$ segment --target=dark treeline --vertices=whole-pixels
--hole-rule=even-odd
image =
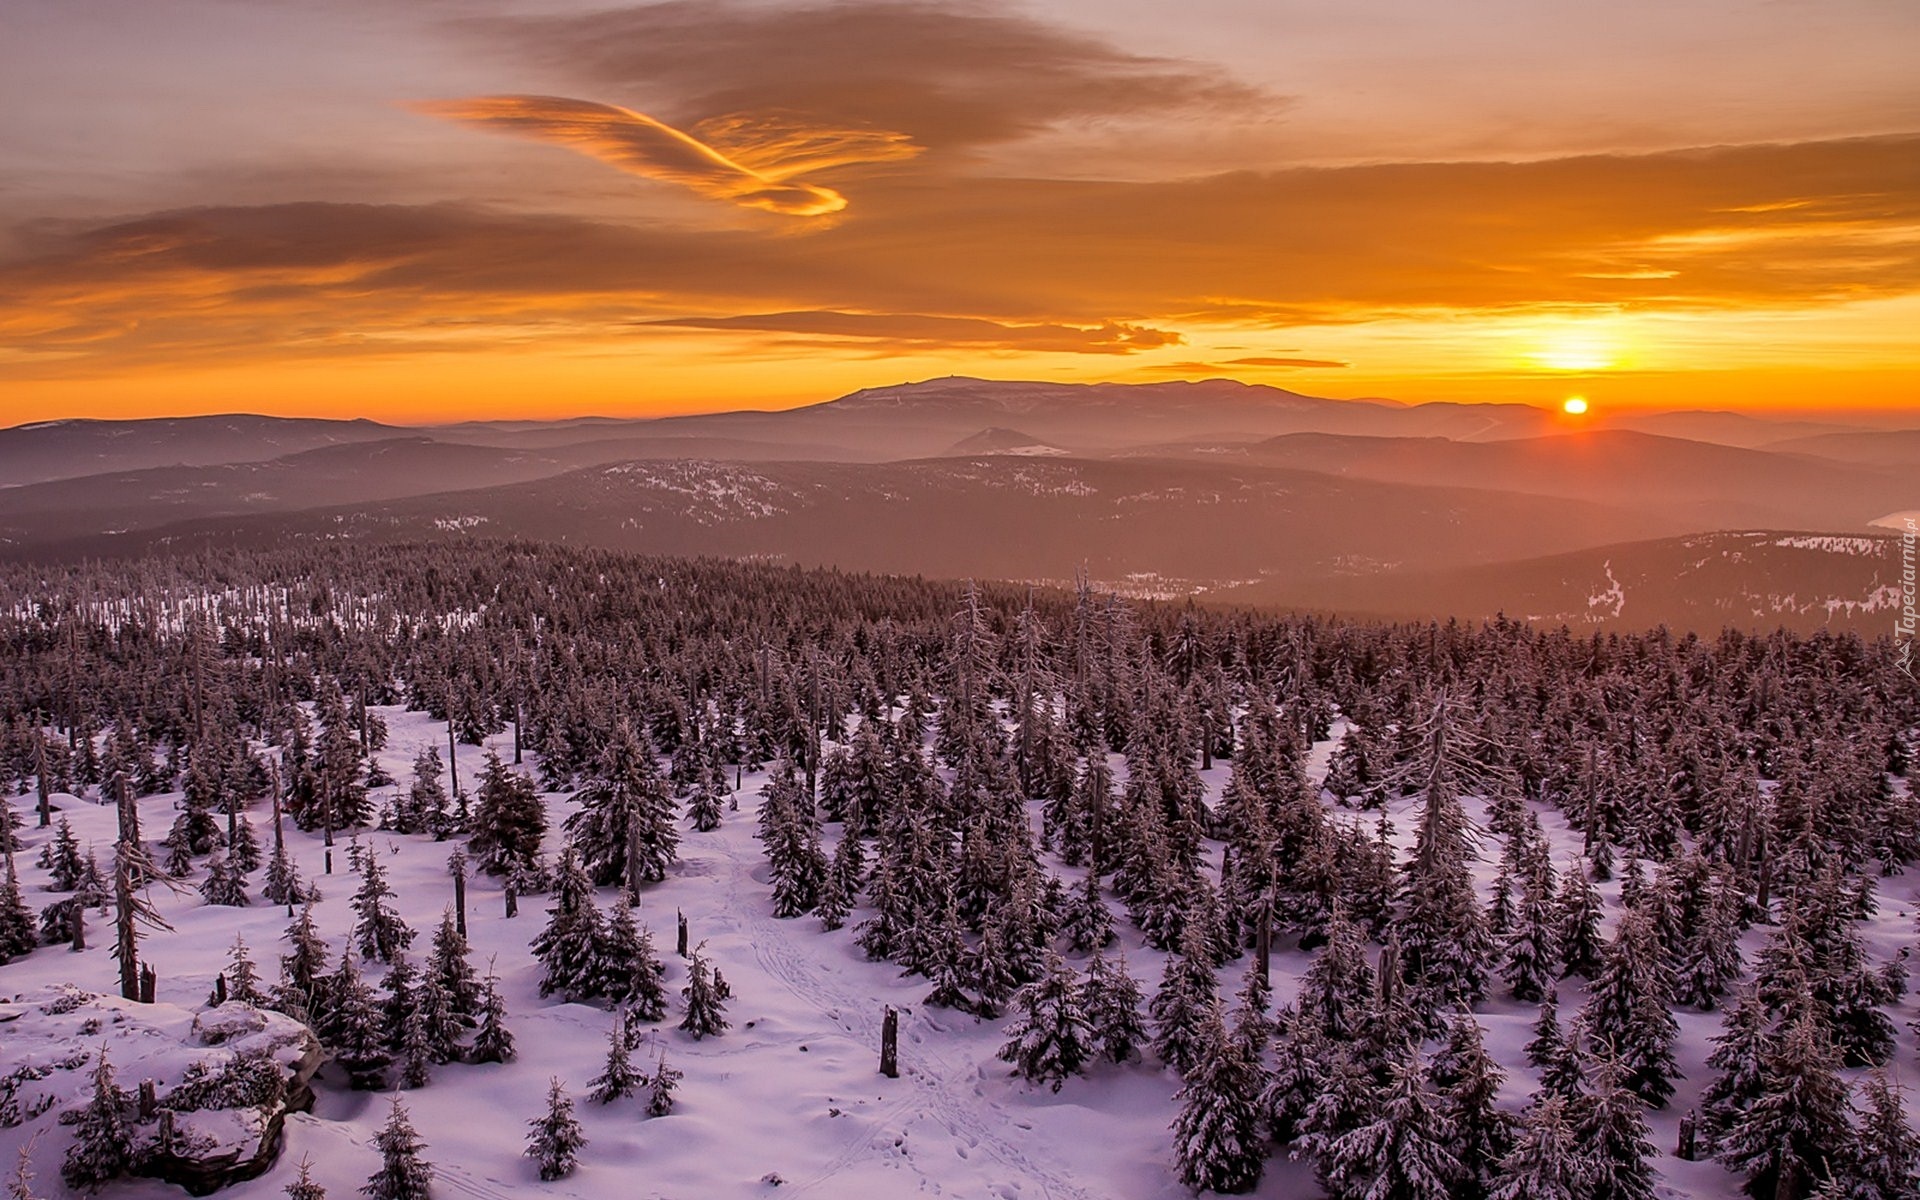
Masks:
[[[1842,1071],[1893,1062],[1904,964],[1874,960],[1862,935],[1879,880],[1920,857],[1920,814],[1904,781],[1920,704],[1890,642],[1837,634],[1575,635],[1510,622],[1389,626],[717,561],[641,558],[547,546],[479,544],[314,549],[0,571],[0,774],[21,793],[182,794],[179,815],[151,860],[132,848],[108,871],[55,851],[72,905],[130,890],[140,871],[203,872],[208,903],[242,903],[262,855],[247,814],[265,799],[305,829],[383,828],[465,841],[475,867],[555,899],[535,948],[548,970],[542,991],[610,1001],[642,1021],[665,1015],[657,956],[623,903],[601,913],[596,886],[636,893],[671,868],[680,826],[716,828],[744,771],[771,768],[758,813],[777,915],[854,928],[863,951],[928,977],[931,1002],[1011,1020],[1005,1056],[1028,1078],[1057,1087],[1095,1062],[1155,1055],[1185,1079],[1175,1137],[1183,1175],[1194,1187],[1246,1191],[1276,1148],[1310,1158],[1334,1197],[1652,1197],[1647,1110],[1673,1097],[1677,1007],[1726,1012],[1696,1130],[1699,1153],[1719,1155],[1760,1196],[1912,1197],[1916,1150],[1894,1087],[1876,1073],[1856,1092]],[[446,1059],[487,1014],[449,926],[428,972],[460,996],[449,1023],[378,1045],[376,1001],[344,961],[332,987],[303,959],[272,997],[313,1020],[367,1087]],[[422,751],[411,786],[377,805],[378,706],[395,703],[447,722],[449,755],[509,728],[544,790],[578,793],[559,863],[538,854],[546,816],[530,781],[491,758],[474,795],[446,785],[439,750]],[[1499,996],[1542,1005],[1525,1064],[1493,1061],[1472,1010]],[[412,935],[384,904],[377,873],[359,864],[362,955],[394,962]],[[725,987],[695,953],[683,1028],[700,1037],[723,1032]],[[1150,1001],[1108,948],[1122,917],[1168,959]],[[1526,1067],[1540,1084],[1523,1117],[1494,1104],[1504,1069]],[[1311,956],[1294,994],[1275,993],[1273,954]],[[262,894],[291,905],[300,886],[276,850]],[[1577,976],[1587,1000],[1563,1025],[1555,985]],[[1307,775],[1311,744],[1339,736],[1323,781]],[[1406,853],[1380,811],[1391,801],[1415,823]],[[604,1086],[632,1090],[617,1037]],[[1552,845],[1541,817],[1558,813],[1573,834]],[[1228,782],[1209,798],[1200,773],[1219,764]],[[1223,989],[1218,972],[1239,960],[1244,982]],[[1757,929],[1760,962],[1748,964],[1739,943]],[[1617,906],[1593,886],[1619,879]]]

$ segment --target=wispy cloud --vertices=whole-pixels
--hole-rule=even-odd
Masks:
[[[903,135],[883,130],[823,128],[783,114],[729,114],[702,122],[691,134],[635,110],[586,100],[536,95],[500,95],[416,103],[416,110],[451,121],[564,146],[625,172],[675,183],[710,198],[791,216],[821,216],[847,208],[847,199],[835,189],[798,180],[796,176],[853,163],[891,161],[913,156],[920,149]]]
[[[1178,344],[1183,340],[1179,333],[1133,324],[1109,321],[1089,327],[1053,323],[1019,324],[972,318],[909,314],[854,313],[814,310],[778,313],[712,317],[684,317],[647,321],[646,325],[724,331],[789,334],[812,338],[878,343],[907,348],[953,347],[1045,352],[1126,354]]]

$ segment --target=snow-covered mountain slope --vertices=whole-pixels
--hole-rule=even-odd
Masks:
[[[671,953],[678,913],[731,984],[730,1031],[698,1042],[675,1030],[677,997],[666,1021],[648,1028],[641,1064],[662,1050],[685,1075],[673,1114],[648,1120],[633,1100],[602,1107],[585,1100],[586,1082],[600,1071],[612,1016],[602,1008],[538,997],[539,967],[527,945],[544,924],[544,898],[528,897],[509,920],[499,883],[480,877],[468,893],[474,964],[499,972],[520,1054],[511,1065],[443,1065],[426,1088],[401,1093],[434,1165],[439,1200],[499,1200],[530,1193],[566,1197],[808,1197],[877,1200],[919,1195],[1000,1200],[1183,1200],[1191,1194],[1176,1181],[1168,1130],[1179,1080],[1156,1062],[1094,1067],[1055,1093],[1014,1080],[997,1057],[1006,1024],[922,1005],[928,982],[863,958],[850,928],[823,933],[816,918],[774,919],[754,818],[765,776],[749,775],[719,830],[682,833],[679,863],[641,898],[639,913],[665,956],[671,996],[686,982],[686,964]],[[145,952],[160,972],[159,999],[190,1007],[202,1004],[238,933],[270,976],[288,913],[257,901],[246,909],[203,906],[195,893],[153,892],[173,931],[150,935]],[[289,1119],[287,1149],[271,1173],[222,1193],[243,1200],[277,1198],[304,1157],[333,1197],[352,1197],[378,1162],[369,1140],[388,1113],[381,1096],[344,1090],[337,1067],[324,1070],[315,1111]],[[1712,1074],[1703,1063],[1721,1016],[1681,1010],[1677,1061],[1684,1078],[1670,1107],[1650,1115],[1664,1197],[1733,1198],[1737,1180],[1713,1161],[1683,1162],[1672,1156],[1678,1122]],[[446,866],[451,843],[369,831],[358,842],[386,866],[405,918],[424,938],[453,897]],[[570,1085],[590,1140],[576,1175],[544,1185],[521,1151],[526,1130],[554,1077]],[[67,981],[111,991],[116,970],[104,937],[94,936],[83,953],[48,946],[0,969],[0,992],[32,991]],[[352,878],[342,836],[333,876],[325,875],[322,838],[287,828],[301,871],[325,893],[315,912],[335,957],[347,949]],[[1509,1071],[1499,1102],[1517,1112],[1537,1083],[1520,1054],[1537,1008],[1499,997],[1479,1011],[1491,1053]],[[1909,942],[1917,881],[1910,875],[1882,881],[1880,912],[1866,926],[1869,953],[1885,959]],[[419,714],[383,709],[391,735],[379,763],[401,778],[419,749],[444,745],[444,727]],[[60,796],[60,815],[98,852],[114,836],[112,809]],[[1255,1194],[1273,1200],[1318,1194],[1307,1166],[1276,1157]],[[886,1005],[901,1010],[901,1077],[886,1080],[875,1071],[880,1025]],[[1133,974],[1152,990],[1164,960],[1122,922],[1123,950]],[[1310,957],[1283,945],[1275,957],[1276,1001],[1288,1002]],[[47,901],[35,855],[48,836],[29,822],[20,862],[33,904]],[[32,1149],[42,1181],[56,1180],[68,1133],[53,1128]],[[1558,863],[1571,862],[1580,839],[1557,812],[1540,814]],[[1888,1010],[1901,1033],[1897,1061],[1912,1061],[1917,1006],[1911,996]],[[111,1184],[108,1198],[155,1200],[173,1193],[159,1184]],[[176,795],[143,800],[145,828],[164,828]],[[1569,979],[1557,995],[1563,1022],[1580,1009],[1586,987]],[[460,746],[458,765],[470,789],[483,759],[480,749]],[[0,1128],[0,1164],[9,1163],[29,1130]],[[1415,823],[1402,802],[1388,810],[1404,850]],[[1318,743],[1308,765],[1314,778],[1324,772],[1332,741]],[[544,797],[555,826],[574,806],[566,796]],[[1475,870],[1485,890],[1497,851],[1486,848]],[[1224,764],[1204,775],[1215,799],[1228,773]],[[1222,970],[1223,991],[1235,987],[1245,959]],[[1600,886],[1610,911],[1618,911],[1619,884]],[[511,733],[492,738],[489,747],[510,756]],[[1081,873],[1048,861],[1068,881]],[[1762,933],[1749,934],[1749,961]]]

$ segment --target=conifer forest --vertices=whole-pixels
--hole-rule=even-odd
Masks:
[[[476,539],[0,564],[0,1155],[13,1200],[70,1195],[502,1200],[507,1196],[783,1196],[1147,1200],[1213,1193],[1348,1200],[1920,1200],[1920,1006],[1907,988],[1920,894],[1920,807],[1910,783],[1920,699],[1890,640],[1848,632],[1580,633],[1508,620],[1390,624],[1053,590]]]

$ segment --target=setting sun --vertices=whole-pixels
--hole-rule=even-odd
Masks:
[[[1570,396],[1562,404],[1563,411],[1570,415],[1583,415],[1588,411],[1589,405],[1587,399],[1581,396]]]

